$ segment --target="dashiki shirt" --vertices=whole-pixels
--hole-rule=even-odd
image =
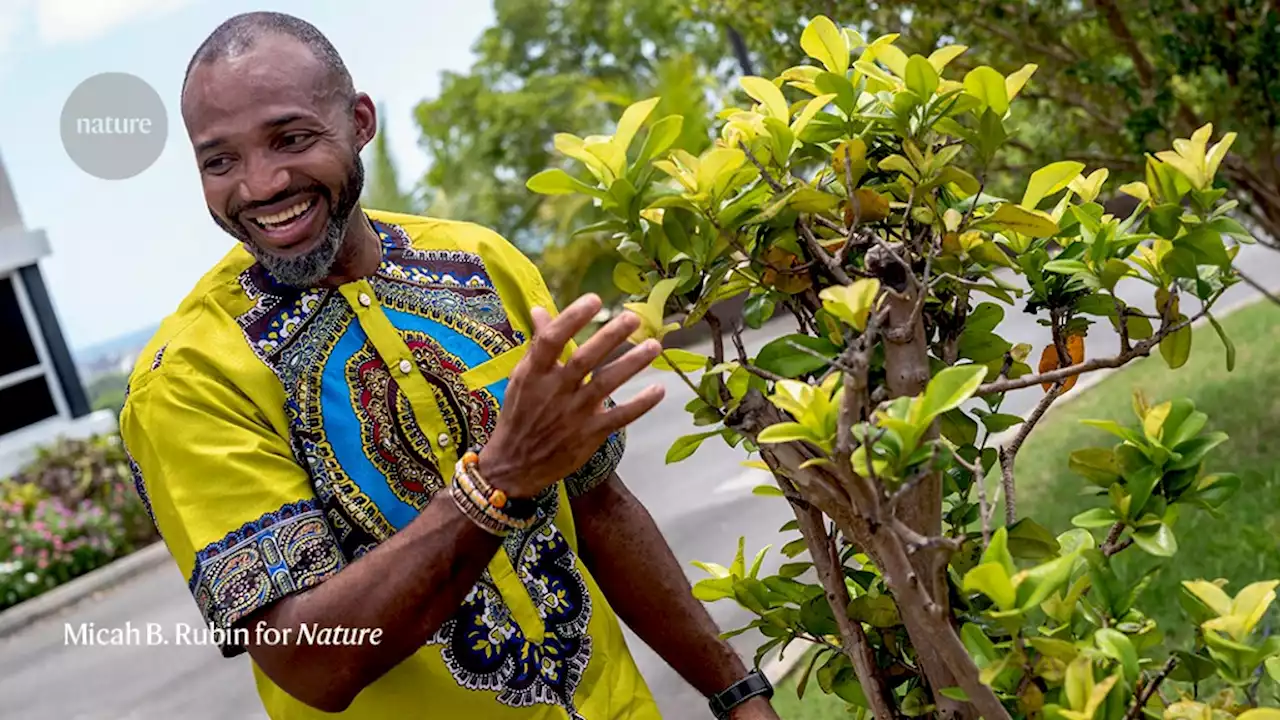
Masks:
[[[372,211],[367,216],[382,238],[382,261],[376,274],[337,288],[300,290],[280,285],[239,245],[199,282],[145,350],[132,375],[120,427],[139,491],[208,625],[223,628],[287,595],[317,586],[408,524],[449,481],[460,451],[486,440],[500,411],[509,374],[529,346],[532,306],[554,307],[545,283],[531,262],[501,237],[476,225]],[[523,720],[650,720],[660,715],[626,646],[618,620],[578,556],[570,499],[607,479],[622,457],[621,432],[605,443],[584,467],[539,497],[541,521],[528,531],[511,534],[453,616],[420,650],[364,690],[340,717]],[[259,694],[272,719],[331,718],[285,693],[253,664]],[[245,652],[243,646],[221,646],[227,657]]]

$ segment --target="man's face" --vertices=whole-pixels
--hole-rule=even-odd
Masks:
[[[322,64],[304,44],[285,36],[267,35],[245,53],[198,65],[192,72],[183,101],[183,115],[194,147],[208,209],[218,225],[241,242],[281,282],[300,287],[314,286],[328,275],[340,250],[363,187],[363,169],[358,152],[372,137],[376,124],[372,105],[366,96],[346,97]]]

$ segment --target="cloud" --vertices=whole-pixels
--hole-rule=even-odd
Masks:
[[[36,27],[41,41],[48,44],[89,40],[99,37],[124,24],[170,12],[190,3],[190,0],[36,0]],[[4,26],[4,20],[0,16],[0,31]],[[28,0],[17,0],[21,3]]]

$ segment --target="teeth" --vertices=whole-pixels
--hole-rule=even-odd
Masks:
[[[312,205],[311,201],[300,203],[286,210],[276,214],[255,218],[255,222],[264,227],[282,224],[306,212]]]

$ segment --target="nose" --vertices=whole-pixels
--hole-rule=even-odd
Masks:
[[[289,188],[289,172],[283,165],[273,162],[262,154],[255,154],[247,159],[238,189],[242,201],[246,204],[269,201]]]

